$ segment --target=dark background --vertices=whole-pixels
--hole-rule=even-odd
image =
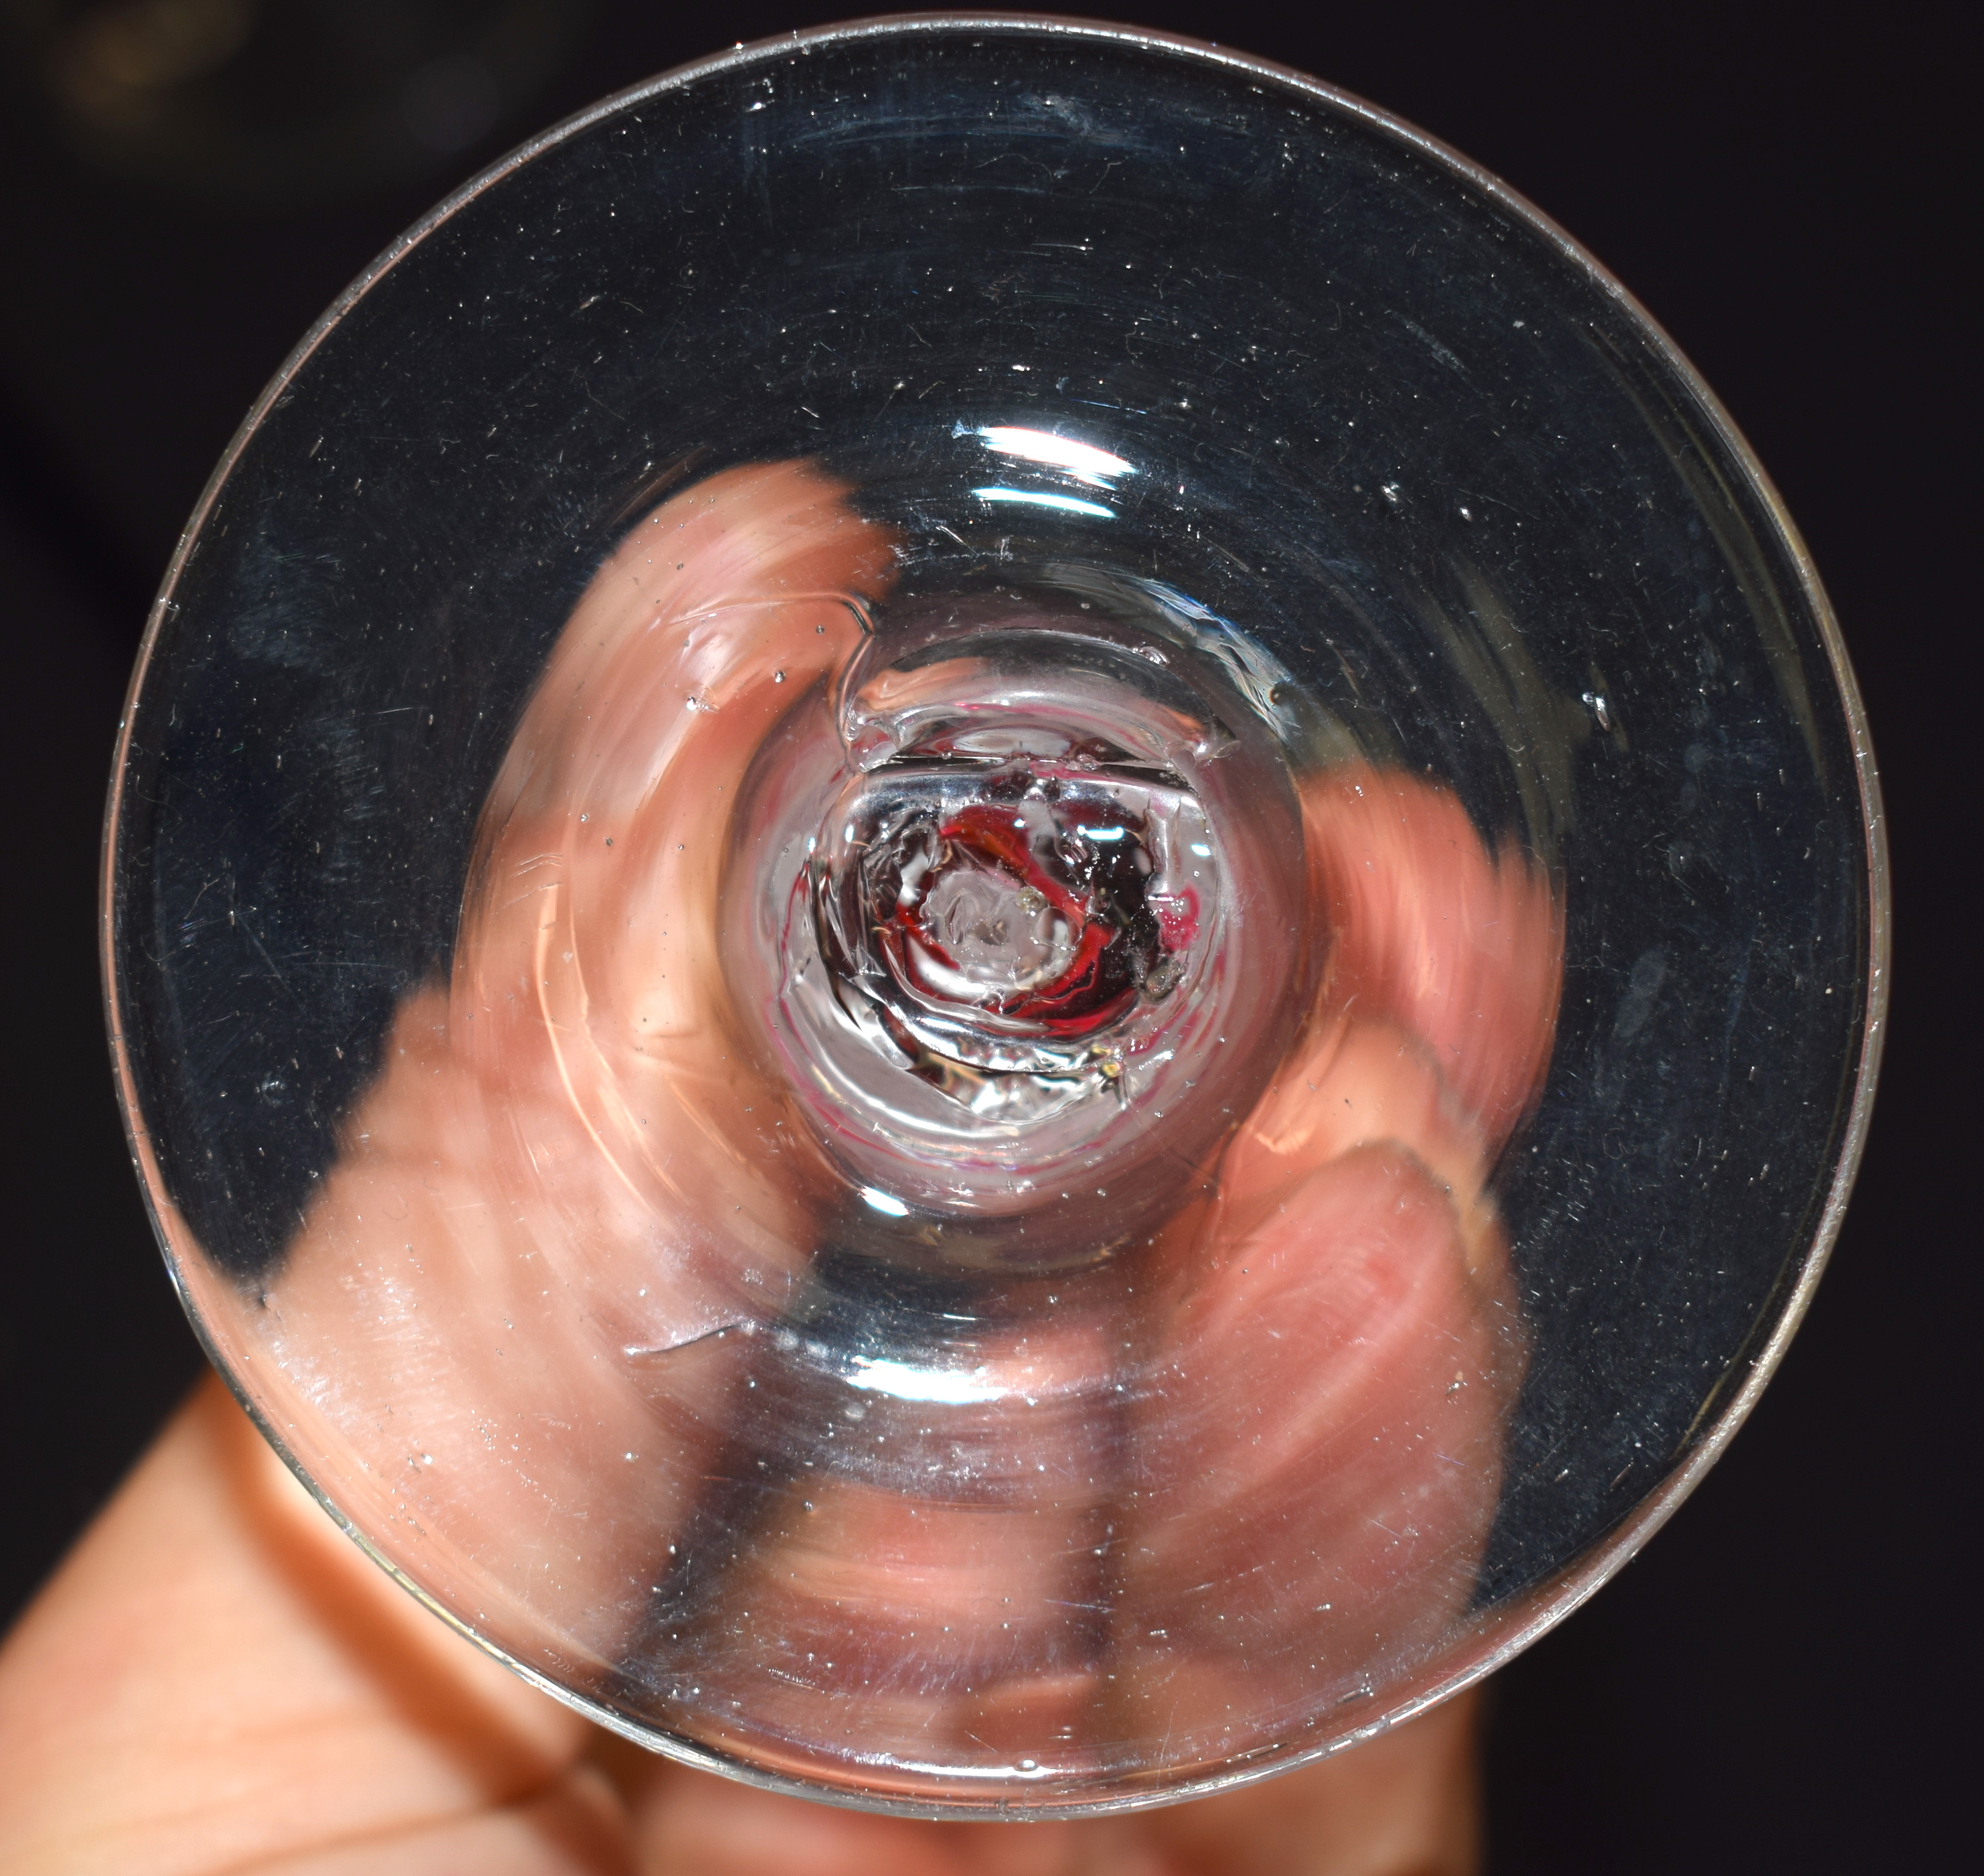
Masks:
[[[1776,479],[1828,583],[1865,692],[1892,816],[1899,968],[1883,1090],[1854,1208],[1807,1325],[1749,1427],[1675,1522],[1595,1603],[1498,1677],[1489,1754],[1493,1865],[1497,1874],[1906,1869],[1945,1860],[1960,1777],[1957,1689],[1969,1677],[1969,1620],[1958,1601],[1976,1225],[1958,1211],[1956,1160],[1969,953],[1958,895],[1976,866],[1957,776],[1969,734],[1956,544],[1971,539],[1976,423],[1956,313],[1975,223],[1959,206],[1955,8],[1818,13],[1783,5],[1308,8],[1151,3],[1084,10],[1221,41],[1303,68],[1413,119],[1500,173],[1577,235],[1636,291],[1714,386]],[[205,477],[258,390],[313,319],[373,254],[442,193],[518,139],[602,94],[717,46],[836,18],[834,8],[740,5],[714,16],[634,0],[0,0],[0,619],[14,806],[8,930],[13,1210],[0,1335],[0,1620],[25,1600],[190,1381],[199,1359],[159,1264],[121,1141],[100,1032],[93,937],[97,828],[122,690],[150,596]]]

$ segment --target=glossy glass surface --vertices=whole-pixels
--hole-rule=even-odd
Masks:
[[[1409,130],[1289,74],[1106,29],[931,22],[816,35],[677,73],[557,132],[449,203],[335,308],[253,417],[196,517],[149,638],[122,757],[109,849],[112,1013],[139,1157],[188,1306],[244,1399],[336,1514],[450,1620],[608,1723],[698,1763],[896,1809],[1079,1810],[1183,1795],[1337,1747],[1482,1671],[1617,1565],[1684,1490],[1754,1397],[1816,1275],[1857,1151],[1878,1028],[1882,905],[1871,773],[1838,640],[1788,525],[1720,414],[1643,315],[1533,211]]]

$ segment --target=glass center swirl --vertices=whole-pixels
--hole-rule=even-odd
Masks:
[[[1086,748],[1061,761],[935,754],[901,759],[854,784],[813,866],[820,947],[855,1021],[872,1011],[915,1074],[982,1110],[989,1074],[1118,1078],[1122,1062],[1111,1038],[1127,1017],[1169,995],[1187,970],[1201,930],[1200,905],[1218,892],[1205,817],[1179,779],[1136,770],[1114,749]]]
[[[799,702],[750,785],[766,943],[779,977],[747,990],[814,1129],[849,1173],[859,1206],[846,1233],[886,1258],[953,1268],[1048,1268],[1104,1258],[1178,1197],[1268,1060],[1273,1017],[1305,977],[1289,855],[1301,851],[1283,755],[1272,726],[1156,608],[1130,600],[1110,610],[1038,587],[892,606],[838,682]]]

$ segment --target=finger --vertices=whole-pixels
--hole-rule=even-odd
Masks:
[[[587,1282],[561,1264],[548,1207],[510,1198],[494,1165],[507,1124],[568,1183],[588,1182],[595,1191],[595,1225],[624,1229],[632,1262],[643,1218],[598,1169],[568,1105],[545,1088],[511,1087],[500,1100],[453,1047],[443,994],[430,991],[404,1004],[387,1040],[384,1071],[348,1126],[346,1147],[284,1268],[266,1284],[233,1357],[276,1428],[332,1501],[422,1587],[519,1661],[555,1677],[600,1680],[610,1673],[652,1590],[652,1559],[695,1498],[707,1448],[719,1435],[727,1377],[707,1351],[689,1357],[710,1389],[689,1404],[654,1389],[588,1312]],[[644,1286],[689,1308],[702,1298],[672,1290],[664,1275],[634,1268],[621,1274],[629,1297]]]
[[[775,728],[796,714],[831,748],[823,680],[846,662],[860,636],[860,605],[888,585],[888,534],[853,514],[841,485],[801,462],[732,470],[674,497],[638,526],[595,578],[565,628],[486,806],[464,912],[454,1005],[464,1051],[498,1087],[555,1087],[585,1129],[590,1158],[652,1217],[645,1247],[693,1265],[719,1289],[755,1288],[779,1300],[810,1248],[823,1164],[809,1152],[784,1095],[747,1045],[727,979],[723,879],[752,832],[735,823],[746,772]],[[558,1209],[565,1256],[612,1258],[625,1238],[598,1229],[588,1184],[548,1177],[521,1141],[501,1158],[520,1201]],[[650,1339],[709,1326],[649,1309]]]
[[[555,1844],[568,1869],[605,1871],[624,1867],[625,1839],[574,1767],[590,1729],[430,1617],[357,1549],[301,1490],[216,1382],[209,1379],[178,1415],[41,1596],[0,1654],[0,1865],[11,1871],[200,1872],[241,1870],[346,1847],[384,1858],[400,1843],[430,1845],[441,1868],[454,1844]]]
[[[698,1550],[661,1608],[654,1659],[665,1663],[681,1727],[712,1746],[786,1771],[874,1793],[951,1797],[1031,1781],[1043,1787],[1094,1768],[1094,1715],[1107,1612],[1108,1509],[1121,1472],[1121,1416],[1111,1383],[1122,1365],[1114,1273],[1091,1273],[952,1298],[944,1315],[843,1295],[753,1356],[752,1384],[722,1467],[733,1487],[692,1541]]]
[[[1162,1725],[1175,1753],[1209,1760],[1329,1728],[1429,1660],[1467,1600],[1500,1489],[1503,1429],[1526,1358],[1488,1181],[1493,1157],[1529,1097],[1554,1023],[1559,928],[1546,882],[1516,856],[1491,858],[1449,795],[1432,784],[1357,766],[1315,780],[1303,791],[1314,919],[1333,934],[1322,994],[1302,1040],[1236,1136],[1220,1167],[1220,1196],[1178,1284],[1181,1298],[1138,1388],[1132,1474],[1138,1499],[1116,1649],[1121,1683],[1146,1730]]]
[[[867,1815],[746,1787],[675,1767],[656,1767],[640,1780],[629,1797],[642,1876],[777,1876],[798,1870],[809,1876],[1174,1876],[1178,1865],[1155,1847],[1143,1819],[1064,1822],[937,1822]]]
[[[1562,906],[1541,870],[1510,843],[1491,855],[1454,793],[1428,779],[1349,763],[1309,779],[1302,789],[1305,840],[1310,867],[1312,917],[1334,936],[1322,1000],[1325,1007],[1389,1021],[1425,1045],[1460,1109],[1480,1126],[1490,1157],[1498,1152],[1533,1097],[1549,1057],[1562,984]]]
[[[1480,1867],[1480,1800],[1478,1751],[1480,1697],[1470,1691],[1346,1753],[1256,1785],[1151,1814],[1148,1834],[1165,1876],[1473,1876]]]
[[[631,1871],[625,1809],[608,1781],[591,1768],[579,1768],[548,1791],[473,1816],[405,1830],[393,1828],[379,1836],[258,1861],[246,1869],[230,1869],[227,1876],[594,1876],[602,1870]]]
[[[1134,1520],[1114,1663],[1139,1733],[1168,1740],[1167,1757],[1212,1763],[1261,1746],[1322,1737],[1429,1652],[1466,1600],[1500,1486],[1502,1422],[1520,1358],[1496,1308],[1473,1280],[1450,1201],[1417,1163],[1395,1148],[1363,1147],[1319,1169],[1282,1212],[1230,1246],[1170,1327],[1163,1358],[1141,1381],[1133,1474],[1143,1515]]]
[[[801,464],[730,471],[671,500],[635,528],[595,579],[561,635],[484,812],[449,986],[407,998],[302,1237],[246,1312],[228,1295],[203,1297],[229,1353],[321,1486],[415,1580],[519,1660],[556,1679],[604,1692],[620,1684],[625,1650],[642,1629],[672,1536],[697,1505],[740,1382],[731,1332],[782,1308],[810,1255],[819,1167],[739,1037],[716,925],[732,804],[754,750],[792,709],[826,709],[817,680],[846,658],[858,633],[858,592],[883,584],[886,537],[852,514],[837,484]]]
[[[1338,1010],[1319,1017],[1231,1142],[1220,1167],[1218,1200],[1211,1222],[1214,1241],[1230,1242],[1248,1234],[1276,1211],[1285,1211],[1315,1171],[1362,1147],[1393,1144],[1405,1147],[1447,1191],[1467,1241],[1470,1268],[1490,1284],[1500,1241],[1485,1188],[1490,1167],[1486,1138],[1477,1119],[1457,1100],[1425,1044],[1385,1019],[1361,1018]]]
[[[1562,916],[1547,879],[1518,851],[1490,855],[1451,791],[1423,779],[1352,763],[1309,779],[1301,792],[1312,925],[1330,936],[1325,979],[1303,1036],[1238,1134],[1221,1171],[1227,1231],[1245,1231],[1315,1167],[1359,1145],[1389,1139],[1409,1147],[1451,1190],[1473,1237],[1480,1238],[1482,1191],[1494,1160],[1533,1096],[1553,1037],[1562,977]]]
[[[777,1876],[801,1869],[809,1876],[1471,1876],[1479,1866],[1478,1699],[1471,1692],[1345,1754],[1242,1790],[1128,1817],[1034,1824],[923,1822],[836,1811],[627,1753],[616,1755],[615,1770],[628,1799],[643,1876]]]

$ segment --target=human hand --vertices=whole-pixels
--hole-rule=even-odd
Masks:
[[[1128,1817],[1032,1824],[925,1822],[865,1815],[759,1791],[660,1760],[601,1731],[488,1658],[394,1585],[313,1503],[216,1379],[208,1379],[172,1422],[0,1650],[0,1866],[18,1876],[1459,1876],[1476,1867],[1475,1700],[1466,1695],[1345,1755],[1235,1793]]]
[[[1140,1740],[1165,1739],[1165,1770],[1218,1770],[1313,1720],[1315,1691],[1424,1654],[1464,1604],[1497,1489],[1501,1429],[1523,1357],[1486,1174],[1547,1053],[1560,946],[1550,892],[1519,855],[1490,856],[1449,794],[1421,780],[1352,765],[1303,783],[1311,930],[1335,934],[1315,1004],[1205,1185],[1139,1257],[1004,1297],[994,1283],[939,1337],[970,1368],[966,1398],[847,1392],[786,1325],[819,1302],[807,1259],[833,1175],[729,990],[713,823],[762,744],[845,658],[858,628],[845,595],[886,585],[885,540],[804,464],[731,471],[665,503],[608,562],[567,628],[485,812],[451,987],[410,995],[302,1235],[257,1293],[208,1299],[208,1317],[283,1435],[329,1441],[298,1456],[398,1568],[521,1663],[645,1721],[801,1775],[851,1720],[874,1789],[925,1793],[941,1766],[1003,1777],[1033,1751],[1141,1768]],[[971,1840],[781,1807],[621,1755],[621,1804],[724,1819],[793,1814],[874,1847]],[[1329,1834],[1298,1794],[1346,1780],[1319,1768],[1273,1800],[1235,1794],[1150,1823],[1078,1826],[1087,1868],[1111,1844],[1183,1843],[1228,1806]],[[866,1425],[787,1478],[762,1476],[787,1428],[840,1420]],[[714,1532],[747,1554],[685,1574],[669,1561]],[[710,1482],[737,1476],[750,1489],[711,1523]],[[575,1803],[575,1747],[545,1802]]]

